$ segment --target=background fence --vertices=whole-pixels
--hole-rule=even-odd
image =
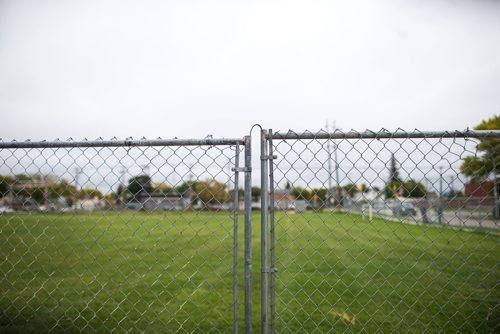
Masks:
[[[323,132],[261,132],[259,155],[252,154],[249,136],[242,139],[161,140],[22,142],[0,142],[0,290],[0,329],[4,331],[195,332],[319,332],[369,332],[434,331],[496,332],[500,324],[499,212],[496,173],[500,150],[500,132]],[[260,185],[252,182],[252,156],[260,156]],[[464,167],[469,156],[476,157],[475,164]],[[260,218],[260,234],[251,225]],[[244,230],[237,225],[244,219]]]

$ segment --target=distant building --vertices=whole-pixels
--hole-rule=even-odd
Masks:
[[[294,198],[291,194],[289,190],[285,189],[286,190],[275,190],[274,195],[274,206],[276,210],[287,210],[291,208],[293,201],[294,203]]]
[[[482,181],[484,182],[476,183],[466,183],[465,186],[465,197],[468,198],[484,198],[492,196],[493,188],[494,185],[492,181]]]
[[[369,191],[362,192],[358,192],[353,196],[352,201],[359,203],[372,202],[379,201],[383,201],[383,193],[381,192],[376,191],[372,189],[367,190]]]
[[[99,209],[101,203],[98,197],[95,197],[91,198],[79,199],[74,203],[73,208],[77,210],[92,211]]]
[[[178,193],[156,193],[142,194],[138,196],[138,205],[134,206],[135,209],[139,208],[148,211],[164,211],[175,210],[182,211],[186,210],[190,208],[191,204],[190,194],[187,192],[182,194]]]

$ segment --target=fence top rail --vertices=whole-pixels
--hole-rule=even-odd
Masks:
[[[383,129],[379,131],[373,131],[367,130],[360,132],[352,130],[345,132],[338,130],[331,132],[322,131],[316,132],[311,132],[307,131],[303,132],[295,132],[291,130],[287,132],[272,132],[272,139],[283,140],[303,140],[326,139],[409,139],[413,138],[417,139],[438,138],[475,138],[479,139],[490,138],[500,138],[500,130],[489,130],[439,131],[424,131],[414,130],[410,132],[401,130],[393,131]]]
[[[33,148],[75,148],[98,147],[134,147],[157,146],[230,146],[239,144],[244,145],[247,139],[245,138],[205,138],[203,139],[158,139],[150,140],[146,139],[134,140],[87,140],[79,141],[65,140],[43,141],[20,141],[2,142],[0,138],[0,149]]]

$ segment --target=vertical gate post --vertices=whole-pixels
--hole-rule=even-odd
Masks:
[[[268,192],[267,188],[268,184],[268,162],[269,158],[267,152],[266,130],[261,130],[261,155],[260,160],[261,158],[261,333],[267,334],[268,330],[268,273],[269,271],[268,260]]]
[[[268,133],[269,155],[271,159],[269,165],[269,183],[270,187],[269,191],[270,197],[270,256],[271,266],[270,273],[271,277],[270,286],[271,293],[270,300],[270,322],[271,334],[274,334],[275,330],[275,276],[277,269],[276,270],[275,247],[275,212],[274,177],[274,159],[276,158],[273,154],[272,129],[268,129]]]
[[[233,170],[234,172],[233,205],[234,214],[233,247],[233,330],[234,334],[238,334],[238,225],[239,203],[239,162],[240,146],[237,141],[235,148],[235,165]]]
[[[251,136],[245,136],[245,165],[244,172],[245,170],[244,211],[244,222],[245,226],[244,231],[244,253],[245,263],[244,272],[245,298],[245,333],[250,334],[252,331],[252,321],[251,278],[252,249],[251,245],[252,239],[251,214],[251,170],[252,166],[251,155]]]

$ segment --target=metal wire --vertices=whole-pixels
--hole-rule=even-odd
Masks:
[[[500,162],[500,131],[361,131],[276,132],[260,130],[260,199],[252,198],[252,156],[251,136],[241,138],[165,139],[17,142],[0,142],[0,331],[45,332],[170,332],[251,333],[253,325],[263,333],[395,332],[498,332],[500,328],[499,198],[496,172]],[[260,215],[261,235],[252,237],[252,207]],[[239,230],[239,214],[244,213],[244,230]],[[240,173],[244,173],[244,189],[240,189]],[[252,263],[261,269],[253,274]]]
[[[271,311],[271,332],[288,333],[371,332],[407,332],[411,329],[420,332],[450,331],[457,332],[497,332],[500,328],[499,307],[499,232],[496,166],[500,158],[500,131],[407,132],[403,131],[325,132],[270,132],[266,137],[271,146],[270,151],[277,155],[270,169],[273,194],[271,215],[276,242],[272,252],[279,272],[274,275],[277,283],[271,285],[271,295],[275,294],[275,310]],[[475,169],[486,169],[481,178],[472,179],[464,174],[464,162],[469,157],[476,159]],[[330,163],[332,146],[339,161]]]
[[[162,332],[173,333],[210,332],[217,333],[238,332],[238,261],[239,171],[239,155],[246,140],[205,138],[198,140],[161,140],[18,142],[0,143],[0,297],[0,331],[43,332]]]

